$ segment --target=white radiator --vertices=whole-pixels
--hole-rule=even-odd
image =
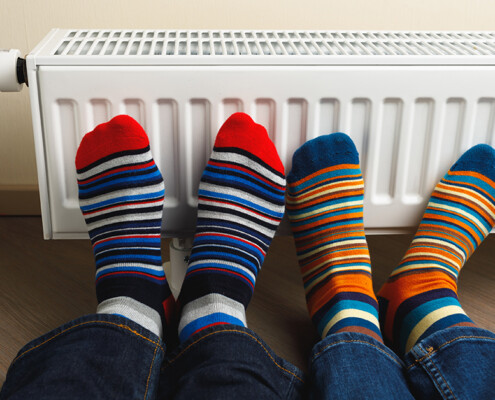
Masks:
[[[45,238],[78,238],[87,236],[85,224],[79,210],[74,159],[78,144],[84,134],[119,113],[129,114],[140,122],[150,137],[152,151],[165,180],[164,236],[188,236],[194,230],[197,186],[218,129],[232,112],[243,111],[265,126],[277,147],[287,172],[291,169],[291,155],[304,142],[319,135],[340,131],[348,133],[354,140],[360,153],[365,183],[365,225],[368,232],[399,232],[417,224],[434,185],[461,153],[477,142],[495,145],[495,32],[372,32],[270,31],[59,30],[55,29],[26,57]]]

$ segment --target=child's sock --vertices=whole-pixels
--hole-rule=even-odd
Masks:
[[[163,180],[150,152],[148,137],[139,124],[129,116],[121,115],[104,124],[99,125],[91,132],[84,136],[77,152],[76,159],[80,206],[88,227],[96,263],[96,290],[98,302],[97,313],[119,314],[136,322],[162,338],[166,323],[166,317],[174,301],[167,283],[161,261],[160,240],[164,191]]]
[[[306,294],[309,313],[322,339],[331,333],[346,332],[361,332],[382,342],[378,319],[378,305],[372,289],[370,258],[364,231],[363,218],[363,200],[364,186],[359,163],[358,153],[351,139],[343,133],[334,133],[311,140],[298,149],[293,157],[293,166],[288,178],[287,210],[293,231]]]
[[[179,297],[182,313],[179,324],[179,338],[182,343],[195,333],[207,327],[222,324],[246,325],[245,310],[252,296],[256,277],[262,265],[266,252],[283,215],[285,186],[284,169],[276,150],[263,126],[254,123],[248,115],[236,112],[225,122],[218,133],[212,154],[200,181],[197,227],[185,280]]]
[[[462,155],[445,176],[436,186],[417,232],[409,249],[398,267],[394,270],[378,294],[380,306],[380,318],[386,342],[399,354],[405,354],[418,342],[437,331],[454,326],[470,326],[474,325],[462,309],[457,297],[457,280],[460,270],[466,261],[495,225],[495,151],[488,145],[477,145]]]

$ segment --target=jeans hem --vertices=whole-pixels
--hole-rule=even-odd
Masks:
[[[404,367],[403,361],[390,349],[382,343],[370,336],[362,333],[354,332],[341,332],[329,335],[316,344],[313,348],[310,359],[310,365],[311,365],[326,352],[331,350],[335,346],[343,345],[347,346],[352,345],[363,345],[375,349],[377,353],[383,355],[398,366],[402,368]]]
[[[452,354],[460,354],[458,350],[463,349],[466,354],[472,355],[481,350],[489,342],[491,346],[495,345],[495,334],[484,329],[475,327],[460,326],[447,328],[434,333],[416,344],[405,356],[406,370],[409,376],[417,376],[421,380],[421,376],[429,377],[430,383],[443,399],[455,400],[461,398],[485,398],[482,393],[474,397],[474,392],[466,391],[466,384],[470,384],[476,387],[474,381],[466,380],[456,372],[458,368],[463,368],[453,359],[451,363],[447,361],[452,359]],[[477,366],[477,361],[471,358],[468,362],[471,367]],[[483,382],[478,388],[485,390],[487,385]],[[488,374],[483,369],[481,373]]]
[[[473,327],[451,327],[439,331],[429,336],[418,343],[405,355],[404,359],[407,371],[416,365],[420,364],[427,359],[440,352],[445,348],[461,341],[483,340],[487,340],[495,342],[495,334],[490,331],[481,328]]]
[[[179,361],[182,356],[191,351],[202,342],[207,341],[214,336],[220,335],[224,335],[228,336],[233,335],[244,337],[248,340],[253,342],[257,346],[261,347],[266,355],[268,360],[272,363],[285,375],[290,376],[291,381],[296,380],[301,383],[305,382],[304,374],[295,366],[280,357],[254,332],[248,328],[234,325],[220,325],[207,328],[192,336],[187,340],[179,345],[176,349],[171,352],[164,361],[162,368],[162,373]]]
[[[44,345],[76,330],[85,328],[98,326],[121,331],[123,333],[132,335],[139,338],[165,353],[165,345],[160,338],[150,331],[133,321],[121,316],[113,314],[89,314],[75,319],[37,338],[30,342],[21,349],[11,364],[13,366],[16,362],[32,352],[42,349]]]

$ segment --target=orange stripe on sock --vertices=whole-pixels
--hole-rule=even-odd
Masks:
[[[351,210],[361,209],[360,208],[362,209],[362,205],[357,205],[355,206],[348,206],[339,208],[335,208],[331,210],[324,210],[318,213],[314,213],[306,217],[302,218],[297,218],[297,222],[307,221],[306,220],[317,218],[323,215],[337,212],[348,211],[351,213],[355,214],[356,212]],[[348,218],[347,214],[340,214],[340,218],[344,220]],[[357,212],[362,214],[362,210]]]
[[[445,200],[448,200],[455,204],[460,203],[468,206],[474,209],[481,214],[483,214],[490,220],[494,219],[486,213],[486,211],[475,202],[460,196],[456,196],[451,194],[448,194],[435,190],[432,195],[433,196],[439,197]],[[465,194],[465,195],[475,199],[477,202],[482,203],[485,207],[495,213],[495,207],[484,197],[475,192],[470,192],[457,186],[454,187],[443,184],[441,182],[436,186],[450,191],[454,191]]]
[[[333,298],[337,294],[343,292],[352,292],[363,293],[376,300],[373,290],[371,280],[369,275],[349,273],[335,276],[328,280],[325,284],[318,288],[318,295],[313,294],[310,298],[307,299],[307,304],[310,316],[313,316],[319,309]]]
[[[437,220],[450,223],[456,227],[460,227],[469,232],[473,237],[478,245],[480,244],[483,239],[482,237],[481,241],[478,237],[478,235],[471,227],[464,223],[454,218],[451,218],[443,216],[439,219],[437,214],[429,214],[427,209],[425,213],[423,218],[428,218]]]
[[[439,239],[444,239],[448,241],[452,241],[464,250],[468,257],[474,251],[474,247],[472,245],[469,241],[466,242],[464,237],[460,236],[456,231],[450,230],[445,229],[439,230],[437,225],[422,223],[417,231],[416,236],[421,235],[433,236]],[[449,234],[444,233],[448,232]]]
[[[299,185],[314,178],[327,173],[330,172],[341,169],[354,169],[359,170],[360,168],[358,164],[339,164],[334,166],[333,166],[322,169],[315,172],[295,182],[289,184],[290,187],[294,187]],[[343,177],[339,176],[338,178],[339,180]],[[321,180],[317,183],[321,185]],[[298,192],[294,192],[292,193],[296,193]]]
[[[364,229],[364,226],[362,222],[357,222],[359,223],[349,224],[342,226],[330,227],[326,229],[295,239],[297,244],[301,241],[309,240],[313,238],[318,237],[323,234],[327,235],[331,235],[335,232],[345,232]],[[295,227],[292,227],[293,232]]]
[[[330,241],[334,241],[338,239],[332,238],[323,239],[312,241],[307,243],[306,241],[301,241],[297,246],[298,254],[305,258],[314,257],[316,253],[310,256],[302,254],[307,250],[311,250],[315,247],[322,247]],[[360,250],[364,248],[367,248],[367,244],[364,240],[364,235],[347,235],[346,238],[353,241],[356,240],[361,240],[364,242],[361,244],[351,243],[347,244],[344,242],[335,247],[327,248],[323,251],[329,252],[333,251],[337,249],[343,250],[349,248],[349,249],[354,248],[352,249]]]
[[[487,177],[477,172],[473,171],[453,171],[449,170],[448,175],[463,176],[470,176],[475,177],[483,181],[493,188],[495,191],[495,182],[490,179]],[[494,201],[495,203],[495,198],[494,198],[490,196]]]
[[[311,200],[308,200],[304,202],[293,203],[287,202],[286,207],[289,210],[295,210],[300,212],[304,212],[304,209],[314,206],[318,206],[323,207],[323,204],[327,203],[331,203],[335,204],[342,203],[342,204],[346,202],[346,198],[358,196],[363,196],[363,191],[359,189],[354,190],[350,189],[348,190],[344,190],[338,193],[331,193],[324,195],[318,196]],[[310,195],[313,196],[314,192]],[[331,211],[334,212],[338,209]]]
[[[385,321],[385,333],[388,338],[392,338],[393,326],[395,314],[398,308],[403,301],[416,295],[437,289],[450,289],[457,293],[457,284],[455,280],[447,274],[437,270],[429,271],[421,270],[420,272],[403,275],[392,281],[388,281],[379,292],[379,296],[388,299],[394,299],[389,304],[386,314]]]
[[[341,221],[342,217],[340,215],[327,218],[321,219],[317,221],[296,227],[292,226],[292,230],[296,232],[304,231],[319,226],[328,224],[337,221]],[[362,217],[362,213],[358,212],[360,213],[350,213],[346,215],[346,219],[360,218]]]

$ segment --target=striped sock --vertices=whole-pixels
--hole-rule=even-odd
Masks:
[[[372,287],[370,258],[364,231],[363,218],[363,199],[364,187],[357,151],[351,139],[343,133],[334,133],[311,140],[298,149],[293,157],[293,167],[288,177],[287,209],[295,239],[296,247],[304,285],[309,313],[321,337],[340,332],[360,332],[382,341],[378,320],[378,305]]]
[[[192,335],[210,326],[224,324],[246,326],[245,310],[252,296],[256,277],[261,267],[267,250],[284,212],[285,179],[283,166],[273,144],[262,126],[254,123],[248,115],[236,112],[225,122],[218,133],[212,154],[200,181],[197,227],[185,280],[179,296],[182,312],[179,324],[179,338],[182,343]]]
[[[160,241],[164,190],[163,180],[150,152],[148,137],[139,124],[130,117],[121,115],[104,124],[99,125],[91,132],[85,135],[77,151],[76,162],[80,206],[88,228],[96,263],[96,290],[98,302],[97,313],[119,314],[136,322],[162,338],[167,316],[172,308],[174,301],[166,280],[161,261]]]
[[[457,280],[460,270],[466,261],[495,225],[495,151],[488,145],[477,145],[462,155],[435,188],[417,232],[408,251],[397,268],[393,270],[388,280],[381,289],[378,295],[382,328],[387,343],[399,354],[405,354],[418,342],[437,331],[454,326],[470,326],[474,325],[462,309],[457,297]]]

